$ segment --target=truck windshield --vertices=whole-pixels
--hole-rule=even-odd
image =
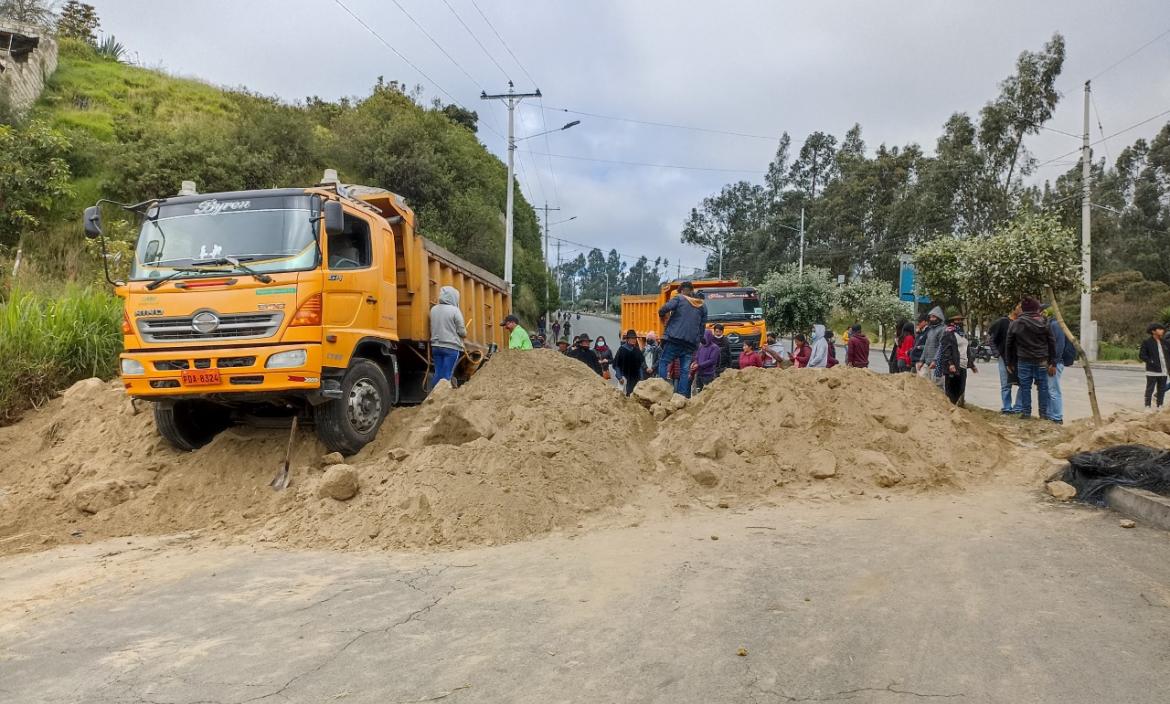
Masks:
[[[763,318],[763,312],[756,291],[707,291],[703,295],[708,310],[708,320],[714,321],[719,320],[729,321],[740,320],[758,320]]]
[[[316,265],[318,256],[314,232],[315,198],[307,196],[268,196],[222,200],[211,198],[205,200],[157,206],[149,211],[140,232],[131,274],[133,280],[152,280],[173,274],[177,269],[222,263],[224,258],[234,259],[259,272],[277,272],[310,269]],[[180,277],[201,275],[198,271],[180,273]]]

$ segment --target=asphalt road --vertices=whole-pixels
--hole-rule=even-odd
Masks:
[[[1162,704],[1170,671],[1170,540],[1152,529],[1122,529],[1111,512],[1051,503],[1018,487],[949,496],[860,498],[844,503],[792,504],[752,511],[702,509],[688,517],[497,547],[427,555],[296,552],[187,544],[182,539],[117,541],[0,559],[0,700],[25,704],[170,704],[268,702],[506,702],[510,703],[609,702],[715,703],[829,701],[892,703],[929,700],[1046,704]]]
[[[1138,410],[1142,408],[1145,379],[1143,368],[1121,369],[1112,366],[1107,368],[1093,368],[1100,411],[1107,415],[1123,409]],[[979,365],[980,373],[968,375],[967,402],[997,412],[1001,407],[998,369],[994,361]],[[1064,419],[1068,421],[1092,416],[1083,367],[1075,366],[1065,370],[1061,379],[1065,406]],[[594,337],[604,335],[612,348],[620,344],[620,332],[618,323],[612,320],[583,315],[581,321],[573,320],[573,333],[588,332]],[[889,368],[879,346],[875,346],[870,353],[870,369],[883,374]],[[838,346],[838,359],[845,360],[844,348]],[[1033,413],[1037,412],[1035,398],[1033,394]]]

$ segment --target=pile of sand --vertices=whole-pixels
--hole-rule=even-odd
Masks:
[[[1143,413],[1136,411],[1120,411],[1108,417],[1100,427],[1094,427],[1089,419],[1078,421],[1067,427],[1063,441],[1051,451],[1054,456],[1065,459],[1080,452],[1098,450],[1116,445],[1137,444],[1160,448],[1170,448],[1170,412]]]
[[[830,370],[773,371],[753,368],[725,373],[664,424],[652,446],[663,470],[686,478],[682,488],[691,494],[734,495],[739,500],[759,498],[775,493],[829,496],[961,486],[992,476],[1016,450],[1012,444],[973,413],[953,407],[927,382],[912,375],[879,375],[867,371],[840,367]]]
[[[175,451],[157,436],[148,403],[136,410],[116,382],[84,381],[14,427],[0,428],[0,553],[107,537],[197,531],[224,539],[334,548],[427,548],[502,543],[561,529],[637,520],[647,511],[732,495],[740,506],[791,496],[823,496],[960,487],[1012,467],[1013,445],[973,413],[954,408],[925,382],[908,375],[886,376],[853,369],[728,372],[690,403],[670,398],[672,415],[660,422],[636,399],[628,399],[579,363],[548,350],[497,354],[469,383],[458,389],[441,386],[421,407],[393,410],[378,439],[353,458],[327,457],[310,429],[301,430],[294,445],[292,487],[276,493],[267,486],[284,457],[287,430],[232,427],[196,453]]]
[[[654,425],[646,413],[579,363],[550,352],[500,353],[462,389],[439,391],[419,408],[397,409],[388,417],[378,440],[347,462],[356,470],[360,491],[347,502],[318,496],[325,469],[323,450],[309,429],[302,431],[293,449],[293,487],[279,494],[266,486],[283,460],[286,430],[231,428],[198,452],[186,453],[169,448],[155,433],[148,403],[136,414],[117,382],[84,381],[20,424],[0,430],[0,553],[80,539],[206,529],[218,534],[247,536],[302,546],[361,547],[420,547],[505,542],[575,524],[588,515],[627,504],[654,466],[645,458],[645,440]]]

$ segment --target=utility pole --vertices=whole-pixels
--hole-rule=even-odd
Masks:
[[[512,288],[513,276],[514,182],[514,153],[516,148],[514,130],[514,114],[515,106],[524,98],[531,97],[540,98],[542,94],[538,88],[533,93],[515,93],[512,81],[508,80],[508,93],[491,95],[481,92],[481,99],[488,100],[502,100],[506,103],[508,113],[507,136],[507,186],[506,209],[505,258],[504,280],[508,283],[510,293]]]
[[[1084,83],[1084,126],[1082,148],[1082,174],[1083,188],[1081,216],[1082,254],[1082,286],[1080,316],[1080,336],[1085,356],[1090,361],[1095,361],[1097,357],[1098,344],[1091,311],[1092,298],[1091,291],[1091,159],[1090,136],[1090,111],[1091,91],[1090,80]]]
[[[805,245],[805,211],[802,205],[801,210],[800,232],[799,251],[798,278],[803,279],[803,274],[804,253]]]
[[[544,258],[547,269],[551,263],[549,257],[549,211],[559,211],[560,207],[554,208],[550,208],[546,201],[543,207],[544,215]],[[545,313],[545,324],[547,328],[551,323],[550,298],[549,293],[548,278],[546,274],[545,281],[545,296],[546,300]]]
[[[563,283],[561,276],[561,242],[558,238],[557,245],[557,264],[555,274],[558,286],[558,299],[564,299]]]

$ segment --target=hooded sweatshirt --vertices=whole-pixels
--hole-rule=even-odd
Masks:
[[[863,331],[859,331],[850,333],[846,353],[846,362],[848,366],[860,368],[867,368],[869,363],[870,342]]]
[[[463,340],[467,335],[464,319],[459,306],[459,291],[452,286],[443,286],[440,290],[438,303],[430,310],[431,346],[462,351],[464,349]]]
[[[703,344],[700,346],[696,355],[696,362],[698,366],[698,376],[707,378],[714,377],[717,371],[721,351],[711,330],[705,331]]]
[[[704,302],[700,299],[679,294],[672,298],[658,310],[659,318],[669,315],[664,332],[664,337],[666,341],[681,345],[691,350],[697,348],[702,339],[702,335],[707,319],[707,309]]]
[[[1050,328],[1042,316],[1024,314],[1011,323],[1007,335],[1005,363],[1012,368],[1019,362],[1055,364],[1055,342]]]
[[[937,318],[938,322],[929,324],[926,330],[926,336],[921,358],[922,362],[927,365],[935,361],[942,336],[946,331],[946,327],[942,321],[945,316],[945,314],[941,307],[937,306],[930,310],[929,315]]]
[[[811,346],[811,350],[807,365],[808,368],[826,368],[828,365],[828,344],[825,338],[825,326],[820,324],[815,324]]]

